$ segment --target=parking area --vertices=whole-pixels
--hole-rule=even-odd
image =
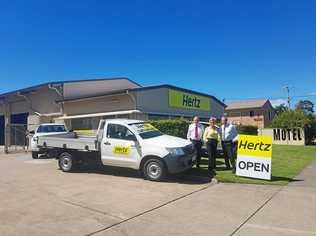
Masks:
[[[295,197],[297,186],[289,190],[278,186],[223,184],[216,184],[205,178],[186,175],[175,177],[165,182],[153,182],[142,180],[135,171],[117,168],[106,168],[98,171],[86,168],[75,173],[63,173],[58,169],[56,161],[52,159],[44,159],[34,160],[26,153],[4,155],[0,153],[0,229],[1,235],[208,235],[212,234],[217,235],[248,234],[260,232],[264,234],[269,227],[269,219],[274,225],[275,233],[279,232],[277,221],[271,216],[280,214],[283,209],[276,209],[279,204],[286,209],[292,201],[284,202],[285,196]],[[296,224],[292,231],[286,231],[286,220],[282,219],[282,229],[289,234],[306,233],[313,234],[314,226],[305,221],[305,225]],[[301,211],[295,211],[298,217],[312,217],[314,213]],[[308,196],[310,201],[314,201],[311,190]],[[273,202],[274,197],[277,202]]]

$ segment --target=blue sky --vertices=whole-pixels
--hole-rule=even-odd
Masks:
[[[125,76],[144,85],[167,83],[211,94],[227,101],[236,99],[261,98],[283,99],[286,95],[283,85],[289,85],[296,101],[301,95],[316,94],[316,1],[296,0],[273,0],[255,1],[251,0],[191,1],[179,0],[147,1],[100,1],[63,1],[59,0],[49,1],[2,1],[0,11],[0,76],[1,82],[0,93],[49,81],[64,80],[89,79],[108,77]],[[316,103],[316,96],[309,96],[308,98]]]

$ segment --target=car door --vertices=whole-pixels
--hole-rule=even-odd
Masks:
[[[125,126],[120,124],[109,123],[106,128],[106,135],[104,135],[101,146],[101,155],[102,163],[105,165],[118,166],[134,168],[138,168],[141,157],[141,151],[136,138],[132,131]]]

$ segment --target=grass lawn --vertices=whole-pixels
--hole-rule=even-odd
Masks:
[[[255,184],[283,185],[287,185],[290,181],[300,181],[293,178],[297,175],[316,158],[316,146],[295,146],[277,145],[273,145],[272,158],[272,181],[253,179],[243,177],[239,177],[233,174],[232,174],[231,170],[226,170],[225,168],[224,159],[221,158],[216,160],[217,166],[217,174],[216,179],[220,182],[242,183]],[[207,158],[202,158],[202,164],[200,169],[192,168],[192,174],[197,175],[207,176]]]

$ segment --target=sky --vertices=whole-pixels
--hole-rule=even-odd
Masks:
[[[289,86],[294,105],[300,99],[308,99],[316,103],[316,0],[266,0],[262,1],[240,0],[203,1],[199,0],[125,1],[120,0],[112,1],[93,0],[85,1],[59,0],[49,1],[43,0],[33,1],[0,0],[0,93],[51,81],[89,79],[116,77],[127,77],[143,85],[170,84],[210,94],[226,102],[245,99],[264,98],[272,99],[274,104],[284,102],[286,96],[285,85]]]

